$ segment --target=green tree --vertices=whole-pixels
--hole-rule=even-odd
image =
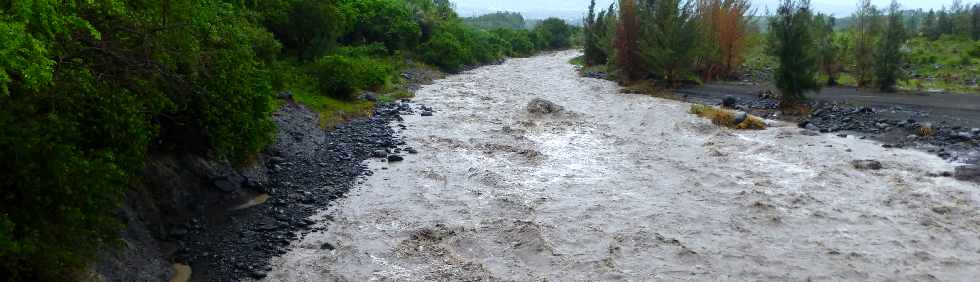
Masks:
[[[266,25],[275,35],[287,51],[304,59],[315,59],[325,54],[338,45],[337,40],[347,32],[347,14],[342,13],[341,9],[329,1],[307,0],[300,0],[286,9],[281,16],[271,16],[266,18]]]
[[[816,43],[817,61],[820,70],[827,78],[826,85],[831,86],[837,85],[837,78],[841,60],[840,55],[840,48],[838,44],[837,38],[833,29],[836,21],[834,17],[822,14],[818,14],[814,19],[813,25],[813,30],[814,38]]]
[[[954,32],[954,27],[953,20],[950,15],[950,13],[944,8],[938,12],[937,19],[936,36],[947,35],[952,35]]]
[[[821,87],[816,80],[817,66],[812,35],[812,30],[809,26],[812,22],[812,16],[809,5],[809,0],[782,0],[776,14],[769,21],[768,53],[778,59],[779,63],[774,75],[776,87],[782,92],[781,108],[790,109],[799,105],[806,100],[805,92],[817,90]]]
[[[545,44],[541,49],[549,49],[556,50],[565,49],[571,47],[571,43],[570,39],[574,29],[563,20],[558,18],[548,18],[542,22],[542,23],[535,27],[535,31]]]
[[[890,92],[895,90],[895,86],[901,75],[901,68],[905,60],[904,55],[901,49],[907,36],[905,31],[903,18],[900,6],[897,2],[893,0],[889,7],[886,26],[882,38],[878,43],[875,55],[875,65],[876,81],[879,88],[883,91]]]
[[[468,17],[463,19],[466,24],[480,28],[489,30],[501,28],[512,29],[517,30],[526,28],[526,22],[524,18],[520,13],[512,12],[494,12],[496,13],[487,14],[474,17]]]
[[[874,65],[873,56],[874,47],[878,39],[880,31],[880,13],[877,8],[870,3],[870,0],[860,0],[858,9],[852,17],[855,19],[854,34],[854,45],[855,78],[859,87],[865,87],[873,81],[873,69]]]
[[[923,35],[931,40],[935,40],[939,37],[937,25],[936,13],[931,9],[925,16],[919,31]]]
[[[603,23],[602,13],[597,20],[595,9],[595,0],[592,0],[590,4],[588,13],[584,21],[584,57],[586,65],[598,65],[605,64],[607,59],[606,55],[602,49],[601,42],[602,39],[601,34],[605,31]]]
[[[980,41],[980,3],[973,5],[971,11],[971,17],[972,35],[974,40]]]
[[[644,64],[651,76],[660,78],[673,83],[693,76],[695,61],[699,51],[699,34],[697,22],[693,18],[694,13],[691,2],[682,2],[678,0],[659,0],[654,3],[648,3],[643,5],[642,13],[647,20],[642,25],[642,36],[640,40],[640,51]]]
[[[347,17],[352,26],[350,32],[347,36],[347,43],[364,43],[381,42],[390,50],[405,50],[417,47],[422,37],[421,29],[404,1],[394,0],[342,0],[341,9],[347,10]]]

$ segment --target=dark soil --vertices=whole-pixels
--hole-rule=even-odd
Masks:
[[[980,95],[952,94],[901,93],[895,94],[859,91],[853,88],[832,87],[823,89],[820,93],[811,96],[810,106],[811,112],[805,116],[781,116],[777,109],[778,99],[767,90],[755,85],[737,85],[720,83],[675,90],[675,98],[695,102],[710,104],[720,104],[725,97],[735,98],[737,108],[759,116],[797,122],[801,127],[824,133],[837,133],[841,136],[854,135],[860,138],[870,138],[882,142],[884,147],[913,148],[933,153],[947,160],[975,164],[980,161]],[[922,128],[931,133],[921,137]]]

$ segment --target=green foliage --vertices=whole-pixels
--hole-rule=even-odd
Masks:
[[[352,57],[341,55],[328,55],[317,61],[313,67],[313,72],[319,83],[319,90],[331,97],[348,101],[356,99],[357,90],[377,90],[389,83],[394,75],[394,67],[384,60],[363,56]]]
[[[901,49],[905,41],[906,37],[903,18],[899,8],[899,4],[893,0],[887,18],[887,24],[881,39],[878,43],[875,55],[875,72],[877,84],[882,91],[890,92],[895,90],[895,86],[898,80],[901,76],[901,67],[904,65],[905,57]]]
[[[540,42],[544,43],[538,47],[544,49],[550,49],[555,50],[566,49],[572,46],[570,38],[574,32],[573,27],[567,24],[564,20],[556,18],[548,18],[535,27],[534,31],[539,37]]]
[[[809,25],[813,22],[808,0],[782,0],[775,16],[770,19],[769,37],[768,41],[770,54],[778,59],[778,66],[774,73],[775,84],[782,94],[781,106],[786,109],[800,105],[806,98],[804,94],[809,91],[818,90],[820,86],[816,79],[817,69],[812,31]]]
[[[874,54],[874,47],[880,35],[881,27],[881,17],[880,12],[876,7],[871,4],[870,0],[861,0],[859,8],[853,17],[856,23],[853,29],[853,60],[855,64],[854,72],[859,87],[863,87],[869,84],[873,80]]]
[[[429,42],[425,43],[422,47],[421,56],[428,62],[435,65],[444,70],[450,72],[458,72],[467,64],[473,61],[471,51],[468,46],[463,45],[460,41],[453,33],[446,31],[437,31]]]
[[[524,18],[520,13],[512,12],[497,12],[473,17],[463,18],[463,21],[468,25],[487,30],[500,29],[511,29],[515,30],[526,29],[527,25]]]
[[[0,206],[3,217],[0,254],[0,275],[10,280],[43,281],[68,280],[91,260],[95,252],[113,239],[120,224],[112,214],[133,177],[139,172],[148,150],[185,150],[195,152],[214,152],[217,157],[242,162],[262,149],[272,138],[269,76],[263,68],[279,52],[279,44],[245,12],[225,3],[206,1],[198,3],[173,2],[168,6],[151,3],[123,3],[115,1],[15,1],[0,13],[3,42],[0,53],[4,94],[0,99],[0,147],[0,157],[6,160],[0,169],[5,204]]]
[[[604,26],[605,22],[603,19],[604,13],[600,12],[599,19],[596,18],[595,5],[595,0],[592,0],[590,4],[588,14],[584,21],[584,63],[590,66],[595,65],[601,65],[606,63],[608,58],[602,47],[602,34],[607,30]]]
[[[643,35],[640,40],[641,44],[641,53],[646,71],[655,77],[662,78],[669,82],[674,82],[692,77],[698,53],[699,35],[697,24],[693,17],[693,10],[689,1],[682,4],[680,0],[661,0],[650,6],[643,6],[642,12],[649,20],[643,23],[642,28]]]
[[[422,36],[421,28],[404,1],[396,0],[341,0],[340,6],[346,13],[352,28],[350,32],[346,37],[348,43],[362,43],[381,42],[390,50],[409,49],[418,45]]]
[[[837,85],[837,79],[841,65],[842,58],[841,51],[846,45],[834,32],[835,17],[820,14],[814,17],[813,28],[813,33],[816,45],[816,54],[818,66],[823,75],[827,77],[827,85],[832,86]]]
[[[281,11],[264,17],[267,27],[275,34],[277,39],[283,44],[287,52],[305,59],[313,59],[323,55],[337,45],[337,39],[347,32],[349,15],[336,6],[327,1],[313,0],[297,0],[294,4],[276,9],[266,8],[261,11]],[[259,3],[275,3],[275,1],[263,1]]]
[[[505,42],[509,42],[510,47],[506,55],[513,57],[525,57],[533,54],[537,51],[531,37],[531,32],[527,30],[497,29],[490,31],[496,36]]]

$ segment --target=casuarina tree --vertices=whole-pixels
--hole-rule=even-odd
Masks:
[[[903,22],[902,12],[898,3],[893,0],[889,8],[886,26],[883,34],[877,45],[877,51],[875,55],[875,73],[877,85],[882,91],[889,92],[894,91],[895,85],[901,74],[901,67],[904,60],[904,56],[901,49],[906,39],[906,33]]]
[[[878,35],[880,27],[880,12],[870,2],[870,0],[861,0],[857,10],[852,17],[855,21],[854,32],[854,44],[855,78],[859,87],[863,87],[867,85],[872,81],[873,75],[873,51]]]
[[[835,17],[819,14],[814,19],[813,27],[814,29],[814,38],[816,42],[817,58],[820,70],[827,78],[827,86],[833,86],[837,85],[837,78],[840,65],[839,49],[833,28],[835,24]]]
[[[816,80],[817,66],[811,27],[812,17],[809,0],[782,0],[775,16],[770,19],[770,30],[768,39],[769,47],[768,51],[773,57],[777,58],[779,63],[774,75],[776,87],[782,92],[781,108],[790,109],[800,105],[805,99],[805,92],[818,90],[820,86]]]
[[[586,65],[600,65],[606,63],[606,56],[601,47],[600,34],[604,30],[600,30],[605,27],[601,24],[602,16],[597,20],[595,10],[595,0],[592,0],[589,9],[587,16],[584,23],[584,38],[585,42],[584,51],[585,55],[584,57]]]
[[[694,13],[690,2],[678,0],[660,0],[658,1],[650,1],[643,5],[642,13],[647,21],[642,23],[641,54],[648,74],[672,83],[692,76],[698,50],[699,36],[698,27],[693,15]]]
[[[637,12],[637,4],[635,0],[620,0],[620,14],[615,41],[615,50],[616,62],[619,67],[620,75],[622,80],[627,83],[644,78],[645,74],[639,54],[640,50],[638,45],[640,38],[640,24]]]

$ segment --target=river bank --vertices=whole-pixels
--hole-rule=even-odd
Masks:
[[[832,133],[842,136],[856,135],[860,138],[869,138],[883,143],[882,146],[890,148],[912,148],[931,153],[951,162],[976,165],[980,164],[980,95],[962,94],[890,93],[865,92],[853,88],[837,87],[826,88],[819,93],[811,95],[810,113],[804,116],[781,116],[777,108],[778,102],[765,87],[753,84],[715,83],[676,90],[669,98],[707,104],[721,104],[726,97],[733,99],[735,108],[760,116],[797,123],[800,127],[823,133]],[[980,178],[970,176],[975,181],[980,182]]]

